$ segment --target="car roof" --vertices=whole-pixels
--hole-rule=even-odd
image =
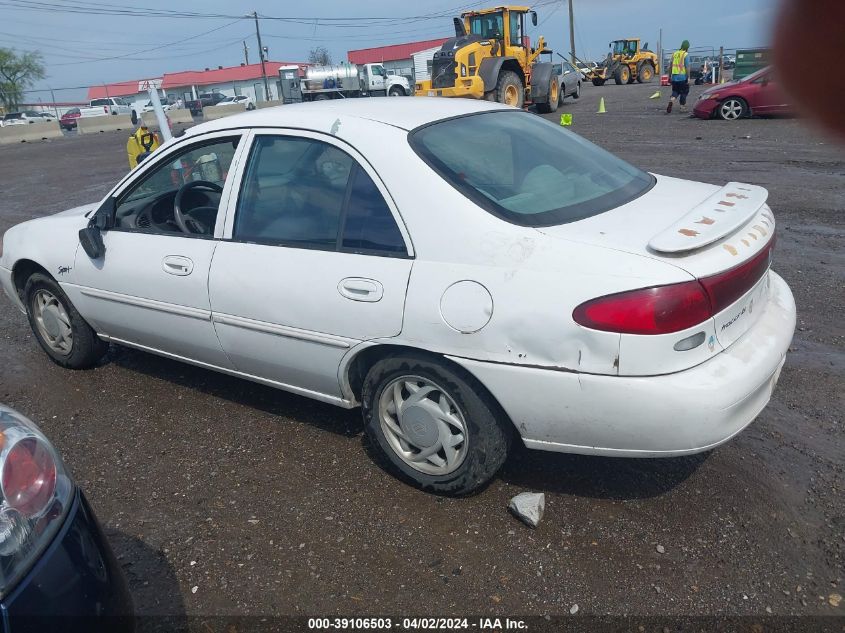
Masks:
[[[264,127],[291,127],[323,132],[329,132],[340,118],[359,118],[406,130],[411,130],[422,125],[444,119],[481,112],[499,110],[513,110],[513,108],[493,102],[456,98],[418,97],[387,97],[383,98],[351,98],[292,104],[266,108],[229,116],[195,126],[186,131],[186,136],[230,129]]]

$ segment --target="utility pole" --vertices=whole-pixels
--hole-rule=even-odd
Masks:
[[[569,0],[568,6],[569,12],[569,24],[570,46],[570,52],[571,62],[573,66],[576,65],[575,40],[574,19],[573,4],[573,0]]]
[[[265,64],[265,57],[262,45],[257,12],[253,11],[253,15],[255,22],[256,31],[259,53],[264,84],[266,101],[270,101],[271,98]]]
[[[245,40],[243,42],[243,48],[245,60],[245,65],[249,65],[249,57],[248,50],[249,50]]]
[[[52,88],[50,88],[51,97],[53,104],[56,117],[57,119],[61,118],[59,116],[54,92]]]
[[[664,71],[663,51],[662,40],[662,26],[659,30],[658,47],[658,74],[665,74]]]
[[[714,75],[714,83],[719,83],[724,80],[724,46],[720,46],[719,61],[719,72],[718,70],[719,77],[719,81],[717,81]]]

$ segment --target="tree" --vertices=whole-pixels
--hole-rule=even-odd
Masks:
[[[331,55],[326,47],[321,46],[310,49],[309,56],[309,63],[317,65],[332,65],[332,60]]]
[[[19,55],[12,49],[0,48],[0,101],[7,110],[14,110],[22,100],[25,89],[35,81],[44,78],[45,72],[40,52],[25,52]]]

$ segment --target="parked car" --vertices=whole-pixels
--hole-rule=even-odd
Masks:
[[[24,112],[14,112],[5,114],[2,120],[2,126],[23,125],[44,121],[38,114],[31,111],[26,111]]]
[[[121,98],[111,97],[113,98],[106,98],[94,99],[89,102],[89,107],[94,108],[103,108],[103,113],[114,115],[124,114],[128,115],[132,113],[133,109],[132,105]]]
[[[570,96],[575,99],[580,98],[581,88],[583,77],[580,71],[568,62],[564,60],[555,65],[555,70],[560,65],[560,95],[559,102],[562,104],[566,96]]]
[[[40,120],[45,121],[57,121],[56,117],[53,113],[45,111],[30,111],[28,113]]]
[[[63,114],[59,122],[61,128],[69,131],[77,128],[77,119],[81,117],[81,113],[80,108],[71,108]]]
[[[185,107],[189,109],[193,115],[197,115],[201,113],[203,108],[215,105],[227,97],[225,94],[217,92],[206,93],[200,94],[198,99],[185,102]]]
[[[163,111],[167,112],[172,109],[176,108],[176,99],[169,98],[165,100],[161,100],[161,104]],[[154,110],[152,100],[149,100],[142,109],[143,113],[151,112]]]
[[[245,95],[236,95],[227,97],[214,104],[215,106],[238,105],[243,105],[246,110],[254,110],[256,106],[252,98]]]
[[[787,283],[770,269],[776,224],[762,187],[732,182],[722,187],[646,173],[542,117],[495,103],[460,99],[408,99],[355,99],[291,105],[227,117],[190,128],[124,177],[101,201],[11,227],[3,236],[0,283],[16,307],[27,313],[36,339],[51,360],[64,367],[79,368],[98,363],[111,341],[209,368],[347,408],[362,406],[367,436],[397,473],[425,490],[454,494],[472,493],[495,476],[515,439],[534,449],[628,457],[664,457],[710,450],[743,430],[768,403],[796,325],[795,303]]]
[[[0,581],[0,606],[4,615],[4,631],[75,632],[130,632],[134,630],[133,606],[126,582],[95,515],[81,490],[77,488],[54,447],[34,423],[13,409],[0,405],[0,437],[3,441],[0,451],[0,477],[2,493],[0,507],[0,561],[3,571]]]
[[[776,76],[772,67],[766,67],[740,80],[719,85],[706,90],[700,95],[693,108],[693,114],[697,117],[705,119],[718,118],[725,120],[734,120],[748,116],[761,115],[788,114],[792,112],[792,107]]]

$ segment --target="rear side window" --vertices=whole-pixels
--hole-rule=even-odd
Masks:
[[[95,99],[90,102],[90,106],[94,107],[95,106],[104,106],[111,105],[111,103],[109,99]]]
[[[406,253],[406,249],[403,238],[388,206],[380,192],[368,174],[357,165],[350,186],[350,195],[345,220],[342,249],[358,252]]]
[[[571,222],[594,216],[626,203],[641,195],[653,186],[653,177],[578,136],[535,115],[517,111],[502,110],[444,120],[418,128],[410,133],[409,140],[416,153],[448,182],[482,208],[507,221],[524,226],[548,226]]]
[[[271,245],[348,251],[380,255],[406,255],[405,244],[388,205],[373,181],[350,155],[333,145],[314,139],[284,136],[258,136],[255,141],[246,170],[237,209],[233,237],[237,240]]]

